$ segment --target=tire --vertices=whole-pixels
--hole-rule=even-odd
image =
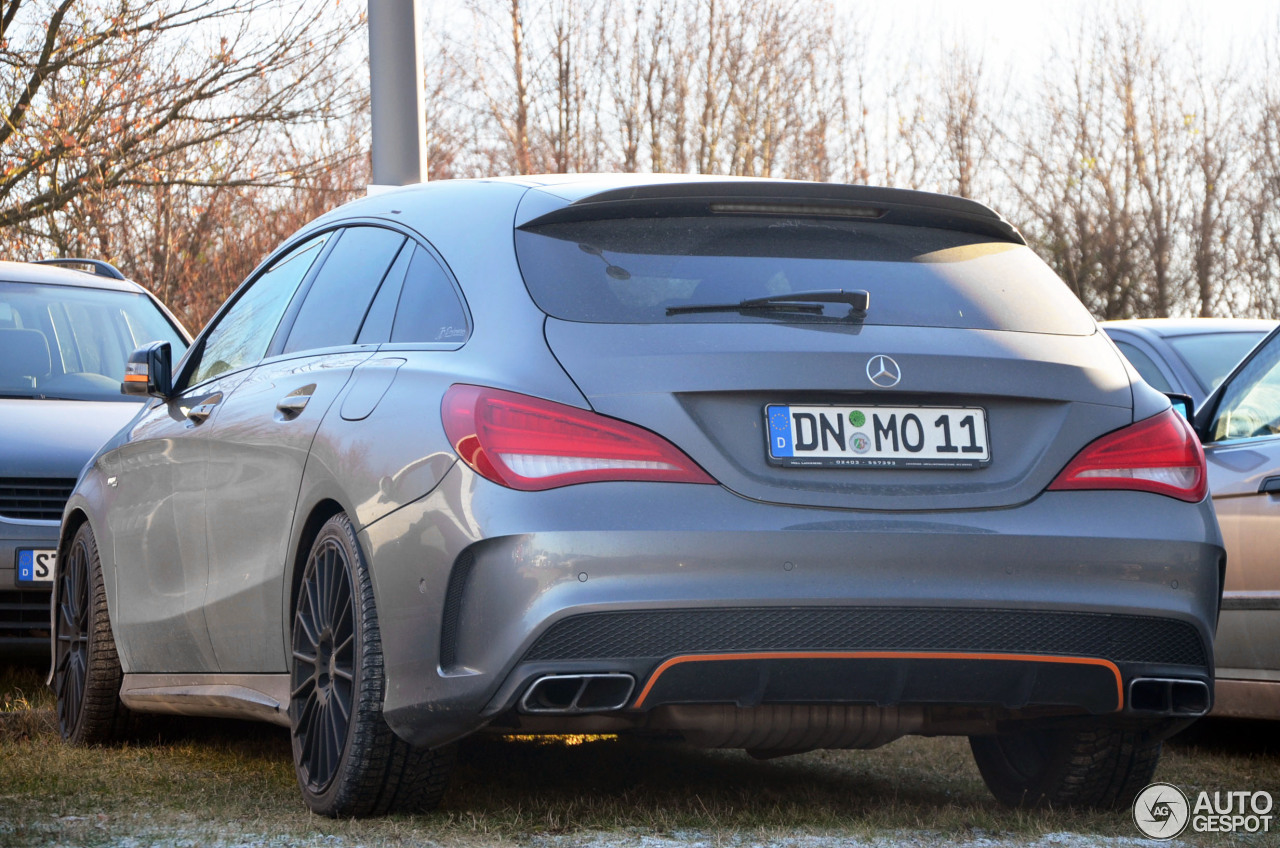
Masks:
[[[59,729],[63,738],[76,745],[102,744],[122,740],[131,726],[131,713],[119,700],[122,672],[110,624],[100,560],[93,531],[87,522],[80,526],[58,568],[58,604],[55,617],[55,662],[53,680]]]
[[[1033,729],[1005,732],[994,735],[970,737],[971,749],[984,782],[999,801],[1007,806],[1029,808],[1052,806],[1083,807],[1107,809],[1128,805],[1142,788],[1150,783],[1161,754],[1161,737],[1152,731],[1104,726],[1082,729]]]
[[[295,604],[292,634],[290,721],[295,769],[306,805],[316,813],[332,817],[380,815],[390,812],[425,812],[435,808],[443,795],[456,753],[452,746],[435,750],[414,748],[394,734],[383,718],[384,675],[379,628],[370,577],[352,526],[345,514],[337,514],[322,526],[309,552]]]

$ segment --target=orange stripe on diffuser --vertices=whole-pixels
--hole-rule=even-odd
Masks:
[[[986,653],[865,651],[861,652],[773,652],[706,654],[678,656],[664,662],[654,671],[632,707],[636,709],[641,708],[660,676],[674,666],[686,663],[746,660],[787,659],[946,659],[1007,661],[1099,666],[1111,671],[1116,681],[1118,703],[1117,712],[1124,707],[1124,695],[1122,675],[1114,663],[1104,659],[1080,657],[1064,657],[1022,654]]]
[[[123,382],[148,382],[148,375],[132,374],[126,374],[123,378]]]

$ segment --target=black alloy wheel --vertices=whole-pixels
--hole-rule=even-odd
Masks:
[[[442,798],[454,760],[453,746],[434,750],[413,748],[393,733],[381,715],[385,683],[380,633],[369,572],[353,528],[345,514],[339,513],[324,523],[310,549],[295,600],[292,635],[290,721],[295,768],[305,802],[314,812],[333,817],[375,815],[393,811],[423,812],[434,808]]]
[[[88,559],[85,547],[77,538],[60,569],[56,626],[56,657],[54,684],[57,695],[57,714],[60,732],[64,738],[69,738],[80,719],[88,665],[89,635],[89,586]]]
[[[307,564],[298,600],[294,624],[291,717],[294,721],[299,778],[308,792],[319,796],[329,789],[338,773],[354,710],[357,653],[350,567],[346,553],[333,536],[317,540]]]
[[[132,715],[119,700],[122,673],[108,615],[105,589],[96,541],[90,525],[86,523],[80,526],[58,565],[57,602],[55,621],[55,662],[53,680],[59,729],[64,739],[76,744],[98,744],[118,740],[125,735]]]

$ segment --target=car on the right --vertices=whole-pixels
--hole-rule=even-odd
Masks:
[[[1193,425],[1202,442],[1207,462],[1209,487],[1227,553],[1226,575],[1215,642],[1215,701],[1210,715],[1221,717],[1280,719],[1280,549],[1280,329],[1275,321],[1232,319],[1152,319],[1110,322],[1101,325],[1146,381],[1158,390],[1189,395],[1194,401]]]
[[[1221,318],[1156,318],[1106,321],[1099,324],[1148,384],[1162,392],[1186,394],[1198,408],[1248,352],[1280,323],[1274,320]]]

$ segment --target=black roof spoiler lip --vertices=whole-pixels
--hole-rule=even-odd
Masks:
[[[600,218],[647,217],[717,214],[712,205],[739,204],[748,201],[779,206],[849,208],[851,218],[906,225],[928,226],[974,233],[1021,245],[1027,244],[1020,232],[998,213],[983,204],[963,198],[919,191],[868,186],[792,181],[723,181],[666,182],[609,189],[582,197],[516,225],[521,229],[543,224],[584,221]],[[806,214],[801,207],[796,214]],[[865,214],[874,209],[878,214]]]

